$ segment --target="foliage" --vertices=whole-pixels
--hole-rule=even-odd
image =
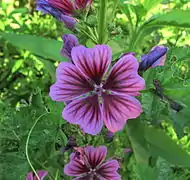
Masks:
[[[36,11],[32,1],[25,0],[8,2],[3,0],[0,7],[0,91],[0,143],[1,147],[0,154],[0,170],[1,178],[5,180],[25,179],[27,172],[31,171],[26,156],[26,142],[29,132],[37,119],[45,113],[35,126],[30,138],[28,150],[31,163],[35,169],[44,169],[49,172],[48,179],[71,179],[63,173],[63,167],[68,161],[71,149],[63,153],[61,149],[67,145],[68,138],[71,136],[75,138],[78,146],[85,146],[90,144],[94,146],[107,145],[109,156],[119,160],[121,167],[119,172],[124,179],[135,179],[140,180],[149,179],[153,180],[178,179],[188,180],[190,176],[190,129],[190,116],[189,112],[190,106],[190,50],[189,46],[190,38],[190,22],[188,18],[190,14],[190,6],[189,1],[173,0],[174,1],[138,0],[133,1],[125,0],[111,0],[100,5],[100,1],[96,0],[87,13],[85,19],[79,16],[80,22],[75,30],[69,30],[49,15],[43,15]],[[113,49],[113,63],[119,58],[122,53],[134,51],[139,59],[141,55],[146,53],[154,46],[158,44],[164,44],[169,47],[165,67],[150,68],[142,75],[146,82],[146,89],[141,94],[140,98],[143,108],[143,112],[140,118],[128,121],[125,129],[115,134],[112,142],[108,142],[105,136],[106,128],[96,137],[84,134],[78,127],[70,124],[63,120],[61,114],[64,104],[52,102],[48,95],[50,85],[55,81],[55,70],[58,63],[67,59],[59,54],[62,46],[61,36],[67,33],[74,33],[82,44],[88,47],[92,47],[96,44],[106,43]],[[123,150],[128,147],[132,148],[134,152],[127,154]],[[106,19],[99,19],[106,10]]]

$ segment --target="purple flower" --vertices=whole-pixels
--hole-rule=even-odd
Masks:
[[[65,26],[70,29],[74,28],[75,25],[77,21],[76,20],[76,19],[71,16],[71,11],[72,11],[70,6],[66,6],[66,2],[63,3],[65,3],[65,7],[70,7],[69,9],[65,8],[60,8],[56,2],[57,1],[47,0],[37,0],[37,10],[41,11],[46,14],[50,14],[60,21],[64,22]]]
[[[47,176],[48,172],[43,170],[39,170],[37,173],[37,174],[40,179],[41,180],[42,180]],[[34,174],[33,172],[29,172],[26,178],[26,180],[38,180],[38,179]]]
[[[61,54],[65,57],[71,60],[72,58],[71,59],[71,54],[72,48],[78,46],[79,44],[77,37],[71,34],[67,34],[62,37],[62,38],[64,42],[64,45],[61,51]]]
[[[78,124],[84,132],[94,135],[100,132],[104,124],[110,132],[117,132],[123,128],[127,120],[138,117],[142,111],[141,104],[133,97],[140,94],[139,91],[145,88],[145,81],[138,74],[138,70],[139,64],[134,56],[130,55],[127,55],[123,57],[114,65],[108,74],[108,71],[112,58],[111,48],[106,45],[98,45],[93,48],[86,48],[83,46],[78,46],[73,48],[71,54],[73,63],[64,62],[60,63],[57,69],[56,74],[57,81],[50,89],[50,96],[53,100],[63,102],[71,101],[65,108],[62,114],[64,119],[73,124]]]
[[[86,146],[88,147],[83,148],[83,153],[75,154],[77,153],[72,153],[70,156],[70,163],[65,166],[64,169],[64,173],[67,175],[77,177],[73,180],[91,180],[89,179],[98,180],[104,180],[102,179],[111,180],[121,180],[121,178],[117,171],[119,169],[119,165],[118,161],[114,160],[111,159],[106,162],[104,162],[107,152],[107,148],[104,146],[100,146],[96,148],[95,148],[91,146]]]
[[[163,46],[155,46],[157,47],[153,47],[151,51],[147,54],[143,55],[141,58],[142,62],[141,60],[139,67],[139,71],[146,71],[148,68],[153,67],[160,66],[164,66],[164,65],[166,58],[166,54],[168,50],[168,48]]]
[[[37,10],[41,11],[46,14],[46,13],[50,14],[60,21],[64,22],[65,26],[70,29],[73,29],[75,25],[77,22],[76,18],[74,17],[77,10],[80,10],[86,8],[86,6],[90,5],[92,1],[93,0],[76,0],[73,2],[70,0],[37,0]]]

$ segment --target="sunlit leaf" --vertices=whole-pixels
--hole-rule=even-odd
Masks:
[[[186,167],[190,167],[190,156],[187,152],[183,150],[167,135],[162,131],[152,127],[144,126],[144,132],[146,141],[149,143],[149,149],[151,154],[155,156],[159,156],[165,159],[169,162],[176,165]]]
[[[158,15],[153,18],[148,22],[147,21],[146,26],[170,26],[183,27],[190,28],[190,19],[186,17],[189,17],[190,15],[190,10],[173,10],[167,13]]]
[[[62,46],[62,42],[56,40],[43,38],[44,37],[29,35],[24,34],[4,33],[0,32],[0,36],[1,36],[9,42],[15,46],[22,49],[25,49],[35,54],[36,55],[51,59],[55,61],[66,61],[66,58],[62,57],[60,54],[60,50]]]

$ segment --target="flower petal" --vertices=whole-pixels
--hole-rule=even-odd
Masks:
[[[121,176],[117,173],[117,171],[119,168],[120,167],[118,161],[114,160],[110,160],[100,166],[100,169],[96,172],[105,178],[107,180],[121,180]]]
[[[78,70],[75,65],[74,65],[71,63],[63,62],[59,64],[59,65],[56,72],[57,82],[51,86],[50,91],[50,97],[55,101],[63,101],[63,102],[71,100],[80,96],[92,90],[92,88],[90,85]]]
[[[72,15],[74,13],[75,9],[73,3],[69,0],[48,0],[49,3],[53,6],[61,11],[63,11],[61,12],[67,15]]]
[[[91,146],[87,146],[84,150],[85,152],[86,157],[87,155],[88,162],[90,165],[92,169],[93,169],[100,165],[105,159],[107,152],[107,148],[104,146],[100,146],[96,148],[95,148]]]
[[[102,115],[102,111],[98,101],[98,96],[96,95],[88,97],[78,99],[71,102],[66,106],[63,112],[63,118],[69,122],[73,124],[77,124],[81,126],[79,127],[86,133],[94,135],[98,134],[101,130],[103,125]]]
[[[43,170],[39,170],[37,173],[39,178],[41,179],[39,180],[42,180],[47,176],[48,172]],[[39,179],[35,176],[34,175],[34,180],[38,180]]]
[[[45,14],[48,14],[46,13],[50,14],[60,21],[61,21],[61,17],[63,13],[58,9],[53,6],[52,7],[52,3],[51,5],[48,0],[37,0],[36,5],[37,5],[36,9],[39,11],[41,11]]]
[[[108,130],[112,132],[116,132],[122,129],[124,126],[127,120],[131,118],[135,118],[139,116],[141,114],[142,110],[140,102],[133,97],[126,95],[127,96],[108,94],[103,94],[103,117],[104,123],[108,129]]]
[[[112,54],[111,49],[109,46],[105,45],[98,45],[93,48],[86,48],[83,46],[73,47],[71,55],[72,55],[72,59],[74,63],[84,75],[97,84],[100,84],[103,77],[107,71],[111,62],[111,58]]]
[[[89,170],[85,164],[77,158],[75,153],[72,153],[70,156],[70,163],[66,164],[66,166],[64,168],[64,173],[69,176],[81,176],[79,175],[84,174],[88,172]]]
[[[29,172],[26,177],[26,180],[33,180],[33,172]]]
[[[67,28],[72,30],[75,26],[77,22],[77,20],[76,19],[72,17],[67,15],[61,14],[61,16],[59,20],[63,22],[65,26],[66,28],[67,26]]]
[[[156,46],[154,47],[153,47],[149,53],[144,55],[141,57],[142,61],[140,63],[139,67],[139,71],[145,71],[151,67],[161,66],[165,66],[164,65],[166,58],[166,54],[168,50],[168,48],[164,46]]]
[[[39,170],[37,173],[40,178],[40,180],[42,180],[47,176],[48,172],[43,170]]]
[[[139,64],[137,60],[133,55],[129,54],[128,54],[124,56],[113,66],[113,67],[107,80],[103,87],[104,89],[108,89],[114,92],[121,94],[125,94],[134,96],[139,95],[139,92],[137,91],[143,90],[145,87],[145,83],[144,79],[139,76],[137,70],[138,72],[138,68]]]
[[[61,51],[61,54],[65,57],[71,60],[71,54],[72,48],[79,45],[79,43],[77,37],[72,34],[65,34],[62,38],[64,42],[64,45]]]
[[[89,5],[91,5],[92,1],[93,0],[74,0],[74,3],[76,7],[76,9],[83,9],[87,7]]]
[[[87,176],[83,177],[79,177],[72,179],[75,180],[91,180],[91,176]],[[94,178],[93,180],[95,180]],[[98,178],[98,180],[99,180],[99,179]]]

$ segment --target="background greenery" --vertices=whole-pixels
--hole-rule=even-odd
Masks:
[[[59,22],[49,15],[43,15],[35,10],[35,2],[31,0],[1,0],[0,5],[0,133],[0,179],[5,180],[25,179],[26,175],[31,169],[26,158],[26,141],[30,130],[38,117],[45,113],[34,129],[30,138],[28,150],[30,159],[35,169],[46,169],[49,173],[48,179],[72,179],[63,175],[63,167],[68,161],[70,151],[63,153],[60,149],[66,145],[68,137],[75,136],[78,146],[92,145],[96,146],[105,144],[109,149],[109,157],[113,157],[119,160],[121,164],[120,173],[124,179],[159,180],[190,180],[190,158],[187,153],[190,153],[190,116],[189,112],[190,104],[190,51],[189,47],[190,37],[190,9],[190,0],[142,0],[120,1],[108,0],[106,35],[102,40],[113,48],[113,62],[124,52],[133,51],[137,53],[137,57],[148,52],[154,45],[163,44],[169,47],[165,66],[148,70],[144,75],[146,82],[147,88],[142,94],[141,101],[143,105],[144,112],[140,118],[133,121],[129,121],[128,125],[123,131],[116,134],[112,143],[105,138],[106,129],[99,136],[93,137],[82,133],[78,127],[71,125],[62,119],[61,114],[64,104],[53,102],[48,95],[50,85],[55,81],[55,70],[59,61],[67,61],[59,53],[62,46],[61,35],[68,33],[74,33],[79,38],[81,44],[92,47],[98,38],[96,31],[98,18],[98,0],[94,2],[86,20],[80,17],[81,21],[76,30],[72,32],[67,29]],[[163,100],[159,97],[158,92],[153,83],[154,79],[160,80],[163,92],[170,100]],[[125,154],[123,149],[133,147],[133,153]],[[180,111],[176,110],[176,102],[184,108]]]

